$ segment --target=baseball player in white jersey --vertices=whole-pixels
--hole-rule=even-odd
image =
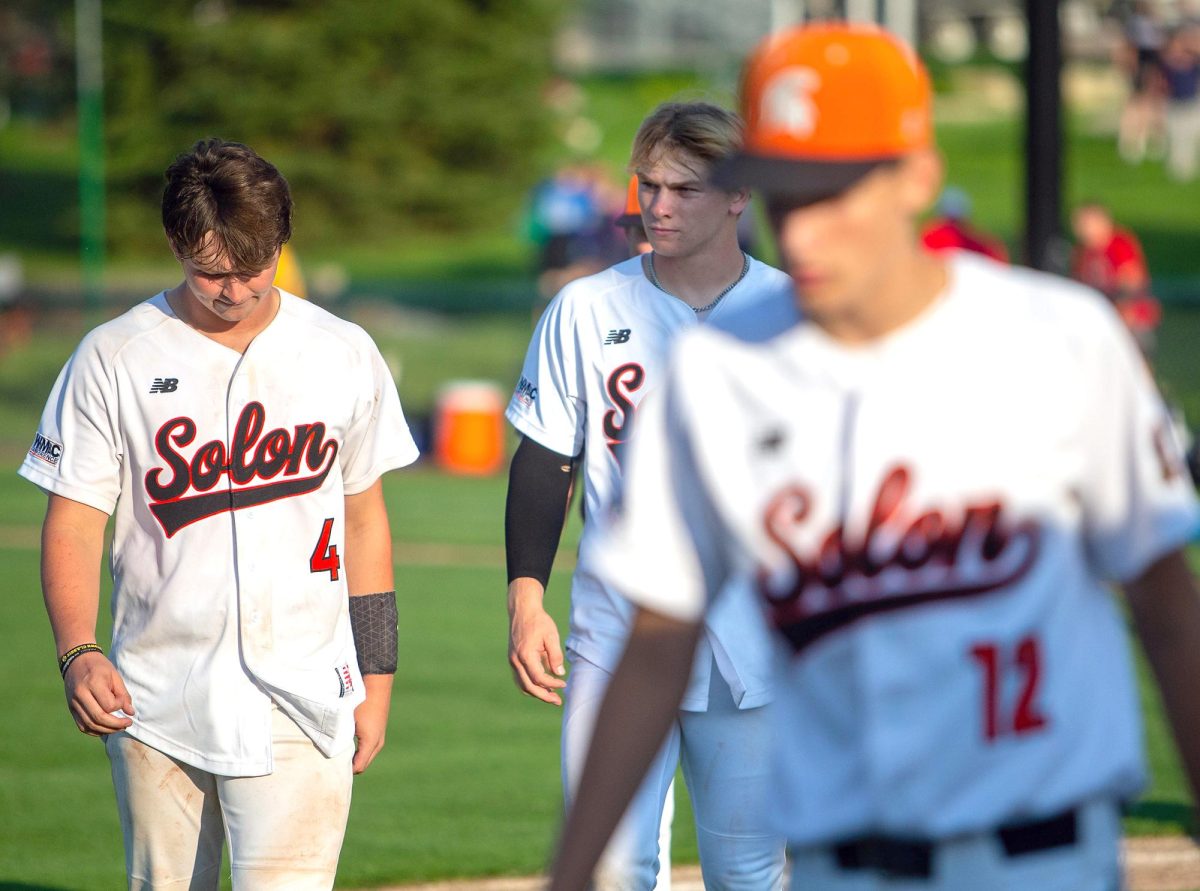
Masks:
[[[383,745],[396,657],[396,621],[389,533],[380,477],[417,457],[392,379],[367,333],[272,285],[281,246],[290,237],[292,205],[287,183],[275,168],[245,146],[210,138],[177,158],[168,170],[162,213],[169,244],[182,265],[184,281],[87,334],[61,373],[20,473],[50,494],[42,541],[44,592],[72,716],[82,733],[103,737],[112,768],[131,888],[218,888],[222,843],[228,839],[234,888],[331,889],[349,808],[352,774],[364,770]],[[113,642],[108,658],[95,639],[103,534],[112,516]]]
[[[510,660],[518,686],[531,696],[558,705],[565,662],[556,625],[543,608],[543,595],[561,530],[572,462],[584,460],[584,511],[589,519],[606,510],[612,498],[635,417],[664,372],[668,349],[680,334],[703,323],[751,340],[762,340],[792,325],[797,315],[785,275],[745,255],[737,245],[736,225],[749,197],[745,191],[716,189],[706,183],[712,165],[730,156],[740,143],[741,124],[733,114],[706,103],[662,105],[644,121],[636,137],[630,166],[638,175],[642,216],[654,251],[568,285],[554,298],[538,325],[506,416],[523,436],[511,468],[505,524],[509,564]],[[680,762],[692,795],[704,881],[713,889],[767,889],[781,887],[784,857],[783,841],[764,826],[767,682],[764,637],[750,597],[729,597],[730,608],[710,618],[681,711],[672,707],[673,730],[606,856],[598,887],[651,890],[656,882],[658,833],[665,795]],[[572,579],[569,635],[565,646],[571,666],[562,733],[563,782],[569,809],[595,719],[595,711],[628,635],[632,608],[603,578],[604,554],[580,561]],[[594,531],[589,520],[582,531],[585,541]]]
[[[912,50],[874,26],[829,24],[793,29],[770,39],[752,56],[742,85],[747,148],[715,172],[717,184],[761,187],[805,321],[766,345],[748,346],[706,330],[682,338],[662,390],[639,418],[619,519],[589,546],[605,549],[605,580],[640,605],[628,649],[615,671],[560,850],[553,890],[582,889],[606,835],[666,729],[661,713],[684,692],[691,650],[706,609],[718,609],[731,577],[751,580],[776,641],[772,821],[789,840],[796,889],[1114,889],[1120,886],[1119,808],[1143,783],[1139,711],[1122,616],[1109,586],[1121,585],[1161,687],[1194,788],[1200,775],[1200,597],[1181,551],[1197,524],[1197,504],[1162,403],[1132,341],[1102,296],[1063,280],[962,255],[947,261],[919,249],[916,219],[938,192],[942,169],[931,138],[929,82]]]

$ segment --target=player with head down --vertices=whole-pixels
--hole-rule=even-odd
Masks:
[[[682,338],[657,400],[642,411],[616,523],[591,543],[607,555],[605,580],[639,605],[628,648],[610,683],[559,853],[553,890],[583,889],[603,842],[656,749],[683,689],[706,611],[718,610],[733,578],[752,582],[775,640],[771,822],[789,840],[795,889],[1095,889],[1120,887],[1120,805],[1142,785],[1141,721],[1122,612],[1110,587],[1120,585],[1157,677],[1195,790],[1200,779],[1200,598],[1182,551],[1197,524],[1196,500],[1161,400],[1121,321],[1105,298],[1072,282],[959,254],[947,260],[920,249],[917,220],[941,187],[941,164],[933,142],[929,81],[912,49],[873,25],[824,24],[792,29],[769,39],[752,55],[742,85],[747,149],[716,172],[718,184],[761,189],[805,321],[766,345],[750,346],[705,330]]]
[[[735,115],[708,103],[666,103],[646,118],[635,137],[630,166],[637,177],[641,215],[653,250],[568,285],[551,303],[537,326],[507,416],[523,437],[512,462],[505,522],[509,569],[510,661],[518,688],[538,699],[558,706],[567,687],[562,737],[563,782],[569,809],[599,704],[628,632],[633,609],[604,579],[605,555],[595,554],[579,563],[572,579],[570,626],[564,653],[555,624],[542,602],[562,527],[573,463],[583,461],[586,517],[583,538],[593,535],[592,519],[609,508],[635,418],[659,384],[669,349],[680,334],[703,324],[761,341],[796,321],[786,276],[741,252],[736,225],[749,197],[746,190],[712,187],[709,174],[741,146],[741,123]],[[709,888],[760,890],[781,887],[784,855],[781,840],[763,827],[766,683],[763,635],[749,597],[730,596],[728,609],[708,620],[682,707],[669,706],[671,732],[605,857],[598,888],[651,890],[656,884],[658,833],[665,795],[680,761],[693,799],[703,873]],[[568,659],[572,668],[569,683],[562,679]]]
[[[365,770],[384,743],[396,649],[396,611],[389,530],[380,476],[417,458],[393,382],[373,342],[363,330],[272,285],[282,246],[291,235],[291,192],[277,169],[246,146],[209,138],[177,158],[167,171],[161,211],[168,244],[182,267],[183,281],[87,334],[60,374],[20,473],[50,494],[43,530],[43,588],[71,714],[80,732],[102,738],[111,763],[131,888],[218,888],[223,843],[228,841],[234,888],[331,889],[349,810],[352,774]],[[108,518],[112,518],[113,642],[107,657],[96,640],[100,564]]]

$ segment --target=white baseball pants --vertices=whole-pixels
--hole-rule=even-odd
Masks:
[[[127,875],[131,891],[146,889],[186,889],[190,891],[215,891],[219,886],[223,842],[228,842],[234,891],[329,891],[333,886],[351,800],[353,747],[333,758],[326,758],[291,719],[277,709],[272,710],[274,773],[256,777],[224,777],[186,765],[121,732],[105,737],[125,845]]]
[[[595,891],[652,891],[659,868],[658,842],[663,806],[677,767],[681,763],[694,809],[702,873],[707,891],[777,891],[783,887],[786,848],[782,839],[768,832],[765,802],[769,786],[770,727],[763,708],[739,710],[715,666],[707,712],[678,712],[678,719],[604,852],[594,877]],[[566,804],[569,808],[582,771],[597,714],[611,675],[597,666],[573,655],[567,689],[562,734],[562,767]]]

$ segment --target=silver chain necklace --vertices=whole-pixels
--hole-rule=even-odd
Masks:
[[[750,264],[750,257],[743,250],[743,266],[738,278],[725,288],[708,304],[702,307],[692,307],[695,313],[699,314],[711,310],[731,291],[744,279],[748,272]],[[662,292],[678,299],[682,299],[668,291],[660,282],[657,276],[654,263],[655,252],[651,251],[648,256],[648,270],[651,283]]]

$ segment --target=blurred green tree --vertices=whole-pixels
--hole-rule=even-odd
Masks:
[[[111,245],[159,247],[157,205],[163,170],[174,156],[200,138],[214,135],[247,143],[277,165],[294,186],[300,242],[331,238],[340,241],[419,228],[458,231],[495,223],[498,215],[512,215],[537,172],[536,163],[553,132],[541,92],[551,73],[551,42],[561,4],[553,0],[204,0],[183,3],[158,0],[105,0],[106,134]]]

